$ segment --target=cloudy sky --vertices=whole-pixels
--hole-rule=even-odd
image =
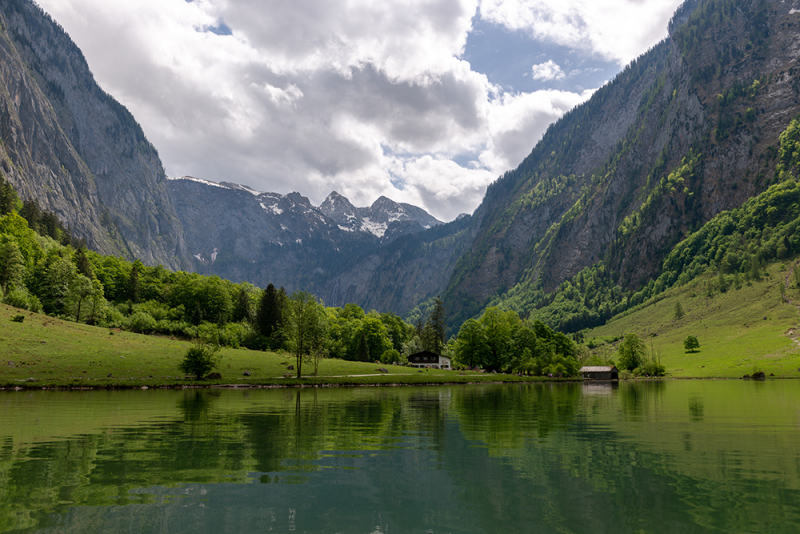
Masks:
[[[83,51],[99,84],[129,108],[159,151],[169,177],[188,175],[210,180],[242,183],[260,191],[300,192],[317,205],[334,189],[359,206],[367,206],[380,195],[422,206],[443,221],[476,209],[488,184],[526,157],[551,122],[587,98],[633,59],[666,36],[666,25],[680,0],[37,0],[68,32]]]

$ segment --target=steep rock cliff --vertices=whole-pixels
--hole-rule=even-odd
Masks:
[[[64,31],[37,6],[28,0],[6,0],[0,4],[0,84],[3,89],[0,98],[4,172],[24,199],[36,198],[46,209],[54,212],[93,248],[99,251],[177,268],[189,265],[182,229],[166,190],[166,178],[158,154],[130,113],[97,85],[81,52]]]
[[[635,61],[593,97],[555,123],[521,165],[490,186],[476,219],[474,246],[458,260],[447,288],[445,302],[456,324],[489,303],[504,304],[507,294],[515,294],[514,307],[523,313],[536,299],[519,298],[521,293],[550,292],[582,269],[603,260],[622,290],[632,290],[651,280],[674,243],[721,211],[733,208],[768,187],[773,176],[778,135],[798,112],[798,59],[800,16],[798,2],[709,0],[687,2],[672,20],[669,37]]]

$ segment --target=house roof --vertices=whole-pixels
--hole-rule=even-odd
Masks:
[[[599,373],[606,372],[610,372],[618,369],[614,366],[585,366],[580,369],[580,373],[591,372],[595,372]]]
[[[415,353],[408,356],[409,359],[417,357],[430,356],[434,356],[438,358],[444,358],[448,360],[450,360],[450,358],[446,356],[443,356],[433,352],[429,351],[420,351],[422,352]]]

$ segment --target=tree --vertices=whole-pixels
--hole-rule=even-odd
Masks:
[[[287,313],[284,330],[296,358],[297,379],[302,378],[302,360],[309,355],[326,338],[328,325],[324,307],[318,302],[314,296],[306,292],[299,291],[292,294],[288,300]]]
[[[77,272],[73,263],[56,254],[52,254],[39,263],[34,274],[35,286],[34,293],[41,299],[45,313],[50,314],[63,314],[67,303],[70,284]]]
[[[689,335],[684,341],[685,352],[693,353],[697,351],[700,347],[698,339],[693,335]]]
[[[90,280],[94,278],[94,275],[92,267],[86,254],[86,248],[81,247],[76,253],[75,257],[75,261],[78,273],[83,275]]]
[[[78,273],[72,279],[70,283],[68,299],[73,308],[76,322],[80,322],[81,316],[82,304],[93,296],[95,288],[91,280],[82,274]]]
[[[680,301],[676,301],[675,305],[674,314],[674,318],[675,320],[679,320],[683,318],[684,316],[684,312],[681,305]]]
[[[280,294],[276,289],[271,282],[264,291],[260,300],[256,318],[257,331],[267,338],[272,338],[274,334],[280,330],[284,321],[284,304]]]
[[[455,352],[455,361],[460,365],[472,368],[483,364],[487,357],[489,350],[482,325],[477,321],[473,319],[468,319],[461,327],[456,339]]]
[[[381,363],[390,364],[396,364],[401,362],[401,355],[396,349],[392,348],[387,350],[381,355],[380,360]]]
[[[137,260],[133,263],[128,281],[127,290],[129,300],[134,303],[139,302],[140,296],[140,273],[144,266],[141,261]]]
[[[634,333],[630,333],[625,335],[623,340],[618,347],[619,361],[620,367],[626,370],[633,370],[641,365],[645,360],[646,347],[643,341]]]
[[[238,287],[233,308],[232,317],[233,321],[238,322],[245,321],[249,323],[253,323],[255,316],[251,298],[251,294],[255,289],[255,287],[247,283],[241,283]]]
[[[368,348],[368,355],[366,359],[361,361],[370,361],[379,359],[384,352],[392,347],[392,343],[387,334],[386,328],[382,321],[372,313],[364,318],[359,329]]]
[[[402,350],[403,344],[409,340],[414,329],[408,325],[398,316],[392,313],[381,313],[379,316],[381,321],[386,328],[386,331],[392,343],[393,348],[399,352]]]
[[[355,360],[363,362],[369,361],[370,357],[369,345],[368,345],[365,332],[363,330],[359,330],[355,335],[355,340],[356,344],[355,349]]]
[[[441,298],[438,295],[434,300],[434,305],[433,310],[427,322],[426,326],[429,330],[428,340],[428,350],[438,354],[442,354],[445,344],[445,337],[446,315],[444,305]]]
[[[97,315],[105,305],[104,289],[102,284],[98,279],[92,280],[93,290],[91,297],[91,308],[87,322],[88,324],[93,325],[97,322]]]
[[[4,176],[0,172],[0,215],[4,215],[9,213],[16,208],[18,200],[16,193],[11,184],[7,182]]]
[[[14,287],[21,283],[24,271],[24,260],[16,241],[12,239],[3,238],[0,242],[0,296],[5,295],[9,289]]]
[[[510,347],[514,328],[520,321],[518,316],[514,311],[505,312],[496,307],[488,307],[478,322],[482,325],[486,340],[487,352],[486,358],[483,364],[486,369],[499,371],[505,369],[510,355]]]

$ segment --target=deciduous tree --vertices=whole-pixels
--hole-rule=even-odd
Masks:
[[[697,351],[700,347],[698,339],[693,335],[689,335],[684,341],[685,352],[693,353]]]
[[[626,370],[633,370],[641,365],[645,360],[646,347],[643,341],[634,333],[630,333],[625,335],[623,340],[618,347],[619,360],[618,361],[620,367]]]
[[[288,300],[287,313],[284,330],[296,358],[297,379],[302,378],[302,362],[327,336],[327,317],[323,307],[314,296],[306,292],[299,291],[292,294]]]

